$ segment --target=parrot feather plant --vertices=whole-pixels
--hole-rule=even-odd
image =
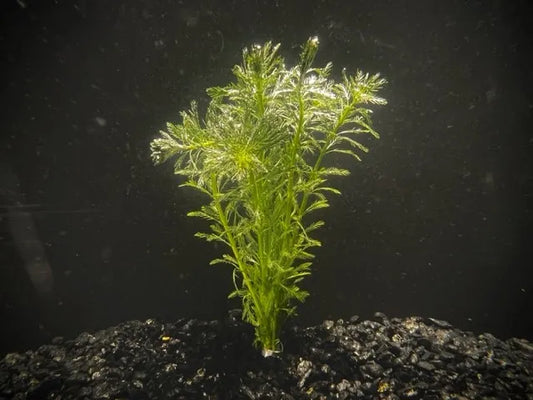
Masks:
[[[318,38],[312,37],[303,45],[298,65],[287,69],[278,53],[279,46],[270,42],[244,49],[242,64],[232,68],[236,80],[226,86],[207,88],[210,101],[204,117],[200,117],[196,103],[192,102],[190,110],[181,113],[181,124],[167,123],[167,129],[151,142],[151,154],[155,165],[172,158],[175,163],[175,173],[186,178],[182,186],[191,187],[205,194],[206,204],[187,215],[206,219],[210,225],[210,232],[195,235],[210,241],[217,241],[226,244],[227,253],[210,264],[226,263],[233,267],[234,290],[229,294],[229,298],[238,297],[242,302],[242,318],[255,328],[255,343],[266,357],[281,351],[280,328],[286,318],[295,314],[296,304],[305,300],[309,293],[299,287],[300,283],[310,272],[312,255],[310,249],[321,244],[310,235],[324,223],[313,219],[313,212],[328,206],[327,193],[341,193],[327,184],[328,177],[349,175],[347,170],[324,165],[324,161],[334,153],[343,153],[360,161],[359,153],[369,151],[357,139],[360,134],[380,135],[372,128],[370,104],[384,105],[387,101],[375,94],[387,82],[378,75],[369,75],[357,70],[352,76],[343,72],[341,83],[330,79],[331,63],[322,68],[312,67],[318,48]]]

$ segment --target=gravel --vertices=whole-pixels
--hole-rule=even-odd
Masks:
[[[282,335],[285,351],[264,359],[258,350],[252,347],[253,333],[251,327],[241,321],[239,310],[232,310],[225,321],[206,321],[182,319],[171,323],[154,320],[125,322],[113,327],[93,333],[83,333],[73,340],[58,338],[34,351],[7,354],[0,362],[0,399],[111,399],[115,400],[170,399],[443,399],[533,399],[533,344],[527,340],[514,338],[503,341],[488,333],[477,335],[457,329],[445,321],[421,317],[391,318],[377,312],[371,320],[362,320],[355,316],[347,320],[327,321],[312,327],[287,326]]]

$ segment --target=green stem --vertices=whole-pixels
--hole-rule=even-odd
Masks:
[[[346,106],[342,111],[333,129],[326,134],[326,141],[320,150],[319,154],[316,161],[313,166],[311,173],[311,179],[313,179],[320,168],[324,157],[327,153],[328,148],[335,138],[340,128],[345,122],[347,117],[353,109],[356,102],[352,101],[349,106]],[[305,210],[310,193],[311,192],[305,192],[300,203],[299,212],[301,216]]]
[[[236,260],[243,279],[243,283],[250,293],[255,304],[257,304],[258,300],[255,292],[253,289],[252,284],[246,272],[246,265],[243,261],[237,244],[229,226],[226,215],[219,201],[220,193],[218,190],[216,175],[212,173],[211,178],[211,189],[215,205],[220,221],[227,236],[228,241]],[[257,318],[261,319],[262,315],[258,315]],[[262,311],[258,309],[257,312]]]
[[[271,270],[272,254],[273,250],[272,235],[277,234],[272,229],[272,221],[265,221],[265,218],[273,218],[268,214],[269,204],[265,204],[264,194],[270,192],[263,187],[265,183],[257,180],[254,173],[250,172],[250,183],[253,189],[253,200],[255,212],[257,212],[259,219],[256,224],[257,254],[260,271],[260,276],[261,282],[259,289],[262,295],[258,298],[266,301],[265,304],[257,302],[255,304],[257,309],[261,310],[259,323],[257,328],[257,334],[262,345],[265,354],[275,350],[278,332],[278,315],[277,294],[272,292],[276,290],[268,280],[274,277],[272,275],[277,271]]]
[[[294,205],[293,203],[295,198],[294,193],[294,178],[295,172],[294,170],[296,162],[296,155],[300,152],[301,142],[300,144],[302,134],[304,129],[304,102],[302,96],[302,87],[304,74],[302,71],[297,86],[296,91],[298,98],[298,125],[291,144],[290,155],[290,168],[287,186],[287,208],[285,217],[285,226],[290,226],[293,217]],[[288,246],[294,246],[294,238],[290,237],[286,242]]]

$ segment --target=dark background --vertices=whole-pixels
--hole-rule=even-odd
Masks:
[[[52,1],[4,0],[1,7],[0,32],[1,87],[0,152],[0,237],[1,353],[34,347],[57,335],[71,337],[85,330],[95,330],[130,319],[195,317],[218,319],[240,303],[225,299],[232,287],[229,267],[207,265],[221,250],[192,236],[203,224],[184,215],[198,206],[203,198],[178,186],[171,165],[152,167],[149,157],[149,143],[167,121],[179,122],[178,113],[194,99],[206,102],[206,87],[225,84],[231,79],[230,67],[240,62],[242,47],[267,40],[280,41],[289,66],[295,62],[300,44],[316,33],[322,42],[316,64],[333,61],[337,77],[342,67],[382,73],[390,82],[383,92],[390,104],[375,111],[374,122],[382,140],[368,140],[371,151],[359,165],[340,158],[338,164],[352,169],[352,176],[334,181],[344,195],[331,199],[331,207],[322,214],[328,224],[317,235],[322,242],[311,275],[303,284],[311,295],[294,322],[305,325],[358,314],[366,318],[378,310],[392,316],[418,315],[448,320],[461,329],[492,333],[502,338],[517,336],[533,340],[532,232],[533,69],[529,60],[532,47],[528,1],[202,1],[136,0]]]

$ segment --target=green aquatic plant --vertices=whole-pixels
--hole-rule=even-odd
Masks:
[[[321,243],[310,235],[324,223],[313,218],[312,212],[328,206],[327,193],[341,193],[327,184],[328,176],[348,175],[348,170],[325,165],[324,161],[333,153],[343,153],[360,161],[359,153],[369,151],[356,138],[362,134],[380,135],[372,128],[370,104],[387,104],[376,92],[387,82],[378,75],[369,75],[357,70],[352,76],[343,72],[341,83],[330,79],[332,63],[318,69],[312,65],[318,49],[318,38],[312,37],[303,45],[298,66],[287,69],[278,52],[279,46],[270,42],[244,49],[242,64],[232,68],[236,80],[226,86],[206,89],[211,100],[202,119],[195,101],[187,112],[181,112],[181,124],[167,123],[167,129],[151,142],[152,159],[157,164],[172,158],[175,162],[175,173],[187,177],[182,186],[191,187],[205,194],[207,203],[187,215],[206,219],[210,225],[210,232],[195,235],[210,241],[223,242],[227,247],[227,253],[210,264],[226,263],[232,266],[234,290],[228,296],[242,299],[243,319],[255,327],[255,344],[261,347],[265,357],[281,350],[280,328],[286,318],[295,314],[296,304],[303,301],[309,294],[298,285],[310,271],[312,255],[309,249]]]

